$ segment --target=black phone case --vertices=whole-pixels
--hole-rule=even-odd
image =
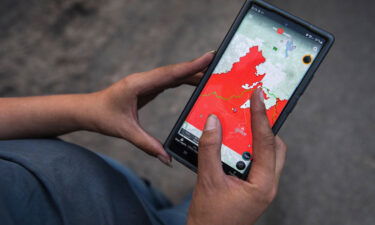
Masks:
[[[196,172],[197,168],[196,160],[193,160],[189,157],[184,157],[174,151],[170,146],[179,129],[185,120],[211,75],[226,49],[228,45],[249,9],[255,4],[277,13],[290,20],[325,38],[326,42],[312,64],[299,85],[294,92],[272,129],[275,135],[277,134],[286,119],[293,109],[311,81],[316,71],[332,46],[335,40],[333,35],[287,12],[260,0],[246,0],[229,31],[226,35],[209,67],[198,86],[193,93],[178,120],[164,144],[164,149],[178,161],[192,170]],[[225,172],[236,176],[242,179],[246,179],[246,178],[251,166],[250,165],[244,173],[232,173],[229,166],[223,164]]]

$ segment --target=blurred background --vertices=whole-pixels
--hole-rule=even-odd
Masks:
[[[90,92],[99,90],[131,73],[143,71],[164,65],[192,59],[218,47],[243,3],[243,0],[140,0],[0,0],[0,96],[24,96]],[[280,132],[289,147],[287,163],[281,182],[278,197],[258,224],[309,224],[357,224],[366,225],[375,224],[375,102],[374,97],[375,75],[371,69],[375,64],[375,27],[375,0],[316,0],[312,1],[294,0],[270,0],[270,2],[331,32],[336,36],[336,44],[318,71],[314,80]],[[173,170],[153,159],[123,140],[86,132],[79,132],[63,136],[65,140],[70,141],[115,158],[152,182],[154,186],[163,190],[176,203],[192,190],[196,175],[175,161]],[[166,138],[192,92],[193,87],[181,87],[164,93],[139,113],[143,126],[162,141]]]

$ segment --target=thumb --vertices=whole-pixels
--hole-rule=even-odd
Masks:
[[[129,125],[126,135],[125,139],[128,140],[137,147],[141,149],[148,154],[158,158],[161,162],[170,167],[172,167],[171,160],[172,162],[172,159],[170,155],[165,151],[161,142],[151,135],[146,131],[138,124],[134,124],[130,126]]]
[[[198,160],[198,179],[202,178],[213,179],[213,178],[223,176],[224,172],[222,168],[221,157],[222,134],[221,125],[219,119],[214,115],[210,115],[207,120],[202,136],[199,143]]]

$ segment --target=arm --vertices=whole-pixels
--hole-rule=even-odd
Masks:
[[[160,141],[143,129],[138,120],[138,110],[166,89],[176,87],[183,84],[196,85],[214,56],[212,51],[192,61],[158,68],[145,72],[130,75],[105,89],[94,93],[87,94],[65,95],[48,96],[44,97],[10,98],[0,99],[0,139],[28,138],[57,136],[74,131],[85,130],[96,132],[111,136],[125,139],[152,156],[158,157],[164,163],[169,165],[171,158],[165,151]]]
[[[47,137],[56,136],[79,130],[94,130],[90,125],[90,119],[93,113],[91,110],[94,103],[92,101],[97,94],[91,94],[63,95],[37,97],[11,98],[0,98],[0,139],[32,138],[41,137]]]

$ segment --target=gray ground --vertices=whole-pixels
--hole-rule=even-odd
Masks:
[[[140,1],[130,0],[64,0],[49,1],[45,0],[0,0],[0,96],[19,96],[86,92],[98,90],[131,73],[146,70],[163,65],[191,59],[218,46],[242,4],[241,0],[191,0],[187,1],[157,0]],[[375,41],[374,16],[375,2],[370,0],[317,0],[311,1],[293,0],[275,1],[271,2],[336,34],[337,43],[319,70],[313,82],[280,133],[289,145],[288,160],[277,199],[259,224],[359,224],[366,225],[375,224],[375,102],[373,98],[375,82],[375,76],[371,69],[374,64]],[[187,169],[175,162],[174,169],[167,168],[156,160],[147,156],[123,140],[85,132],[78,132],[62,138],[114,157],[140,174],[149,179],[176,202],[192,189],[196,176]],[[142,123],[148,130],[163,141],[167,136],[193,89],[188,86],[166,92],[140,112]]]

